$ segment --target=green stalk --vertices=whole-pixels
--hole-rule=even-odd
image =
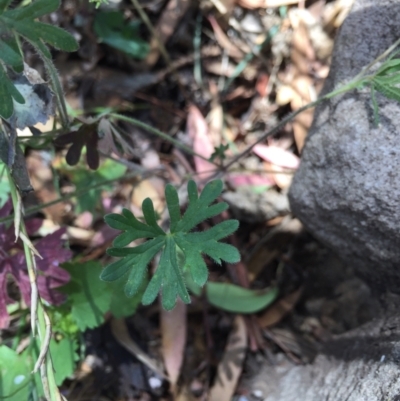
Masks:
[[[157,129],[134,118],[115,113],[110,113],[108,116],[119,120],[128,122],[145,130],[158,136],[167,141],[171,143],[177,147],[192,155],[200,158],[210,163],[215,165],[216,167],[220,166],[215,162],[211,161],[207,158],[195,152],[190,148],[177,140]]]
[[[79,197],[94,189],[100,188],[109,184],[111,184],[121,179],[121,177],[105,180],[82,189],[81,190],[72,192],[56,199],[42,204],[30,207],[25,210],[25,216],[28,216],[38,212],[45,208],[70,199]],[[156,171],[153,169],[145,172],[138,171],[132,172],[125,174],[123,178],[126,179],[138,176],[145,178]],[[13,214],[6,217],[0,218],[0,224],[10,222],[15,218]]]
[[[35,45],[35,49],[38,53],[42,60],[49,75],[51,84],[56,96],[57,101],[57,105],[61,121],[62,127],[66,130],[69,126],[69,122],[67,110],[63,92],[62,86],[56,69],[54,65],[52,60],[47,58],[39,48]]]
[[[35,336],[36,319],[38,322],[38,331],[41,348],[41,355],[45,350],[45,355],[41,371],[42,384],[46,397],[49,401],[62,401],[63,399],[56,384],[53,365],[50,352],[47,341],[49,338],[48,332],[51,331],[50,321],[46,315],[37,287],[35,265],[34,255],[32,250],[28,245],[24,239],[23,242],[26,263],[30,281],[32,294],[37,294],[37,298],[32,296],[31,315],[32,335]],[[13,181],[9,170],[7,169],[11,195],[14,210],[16,215],[18,210],[22,207],[19,196],[17,192],[18,191]],[[27,238],[27,233],[25,224],[23,218],[16,222],[23,235]],[[48,323],[46,324],[46,319]]]

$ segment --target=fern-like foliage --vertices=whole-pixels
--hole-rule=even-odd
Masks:
[[[7,119],[13,114],[13,99],[20,104],[25,102],[23,97],[14,86],[8,75],[7,67],[16,72],[23,72],[23,55],[18,43],[19,37],[30,43],[38,53],[49,60],[51,60],[51,54],[46,45],[50,45],[57,49],[65,51],[75,51],[78,47],[76,40],[67,32],[57,27],[37,21],[37,18],[41,17],[56,10],[60,4],[60,0],[36,0],[25,6],[12,9],[7,9],[12,0],[0,0],[0,116]]]
[[[219,214],[229,207],[225,202],[213,203],[221,193],[223,185],[221,180],[214,180],[207,184],[199,197],[197,187],[194,181],[189,181],[187,189],[189,202],[186,212],[181,217],[178,195],[176,189],[168,183],[165,190],[165,196],[170,218],[170,229],[167,234],[157,223],[157,218],[152,201],[148,198],[143,201],[142,207],[145,223],[140,222],[129,210],[124,209],[122,215],[116,214],[105,215],[105,222],[112,228],[123,231],[113,242],[113,247],[107,250],[108,255],[122,258],[107,266],[101,274],[101,279],[108,281],[114,281],[129,273],[125,287],[126,296],[133,296],[139,291],[147,273],[147,266],[157,253],[161,252],[159,264],[142,297],[142,304],[151,304],[155,299],[157,295],[161,290],[163,307],[168,310],[173,309],[178,295],[186,304],[191,301],[183,277],[183,271],[189,271],[195,283],[202,286],[206,283],[208,276],[208,270],[202,254],[207,255],[219,264],[223,261],[234,263],[240,260],[240,255],[237,249],[231,245],[219,241],[231,234],[238,228],[238,220],[226,220],[203,232],[191,232],[195,227],[203,221]],[[144,244],[129,248],[125,246],[140,238],[148,239]]]

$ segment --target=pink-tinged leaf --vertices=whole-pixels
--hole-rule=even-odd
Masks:
[[[236,174],[232,173],[227,176],[227,179],[231,186],[235,188],[242,186],[275,186],[275,181],[269,177],[257,174],[246,174],[238,173]]]
[[[229,336],[227,345],[222,359],[218,366],[216,381],[211,389],[208,400],[211,401],[230,401],[233,396],[242,371],[243,363],[246,355],[247,345],[247,331],[244,319],[241,315],[235,317],[234,328]]]
[[[253,151],[255,154],[264,160],[278,166],[290,169],[297,169],[301,160],[297,156],[290,152],[284,149],[280,148],[276,146],[268,146],[260,144],[254,146]]]
[[[176,389],[176,385],[180,374],[186,343],[187,323],[186,304],[179,300],[173,310],[167,311],[161,308],[161,319],[162,341],[162,352],[167,373],[169,377],[172,389],[172,393],[174,393]]]
[[[193,142],[193,151],[205,158],[209,159],[214,152],[214,148],[209,137],[207,123],[200,111],[196,106],[190,104],[187,121],[187,131]],[[199,157],[194,156],[195,169],[201,179],[206,179],[212,175],[215,168],[213,164]]]

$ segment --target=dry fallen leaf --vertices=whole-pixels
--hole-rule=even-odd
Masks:
[[[110,322],[111,328],[112,333],[118,343],[122,346],[129,352],[137,358],[137,359],[162,378],[166,378],[166,377],[158,362],[147,355],[136,343],[131,337],[129,333],[128,328],[126,324],[125,319],[120,319],[112,318]]]
[[[274,180],[275,184],[281,189],[287,189],[290,187],[293,177],[293,170],[290,170],[286,168],[268,162],[264,162],[264,168],[270,178]]]
[[[302,293],[302,288],[299,289],[281,299],[276,302],[270,307],[257,319],[260,326],[264,328],[273,326],[278,323],[292,310],[299,300]]]
[[[191,3],[189,0],[169,0],[169,1],[155,27],[157,38],[153,37],[150,43],[150,51],[145,61],[148,66],[153,66],[158,60],[160,52],[159,40],[163,44],[165,44],[174,32],[179,22],[188,9]]]
[[[187,131],[193,142],[193,151],[201,155],[205,158],[210,158],[214,151],[214,147],[209,137],[207,122],[197,107],[190,104],[187,121]],[[206,179],[212,175],[215,168],[213,164],[199,157],[194,156],[194,161],[196,170],[200,179]]]
[[[253,152],[262,159],[275,165],[289,169],[297,169],[299,165],[300,161],[298,157],[292,153],[282,148],[273,145],[269,146],[259,144],[253,147]]]
[[[274,180],[265,175],[265,176],[258,174],[234,173],[229,173],[226,177],[227,181],[229,182],[232,187],[236,188],[242,186],[271,186],[275,184]]]
[[[172,394],[176,395],[176,385],[179,377],[184,355],[184,352],[186,344],[187,327],[186,304],[179,300],[173,310],[167,311],[163,308],[161,308],[161,320],[162,342],[162,353],[166,370],[170,380],[171,386]]]
[[[135,209],[136,210],[141,210],[142,204],[145,198],[149,198],[153,201],[155,212],[162,213],[165,205],[163,192],[164,188],[160,188],[160,179],[156,177],[152,177],[141,181],[136,185],[134,186],[131,198],[131,202]]]
[[[237,0],[237,4],[245,8],[251,9],[262,8],[267,8],[278,7],[287,5],[298,4],[300,0]]]
[[[247,330],[243,316],[237,315],[234,321],[234,328],[229,336],[226,348],[222,359],[218,366],[216,381],[212,388],[211,388],[208,400],[211,401],[229,401],[231,400],[237,386],[238,380],[241,374],[244,360],[246,355],[247,345]]]
[[[235,58],[240,59],[244,57],[244,53],[236,46],[232,42],[232,41],[224,32],[219,25],[216,19],[211,14],[208,19],[214,31],[214,34],[217,41],[222,48],[225,49],[229,56]]]

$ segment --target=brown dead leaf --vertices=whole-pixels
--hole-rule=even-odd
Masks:
[[[305,111],[297,116],[296,117],[293,123],[293,127],[295,143],[299,153],[301,154],[307,135],[313,119],[314,112],[314,108]]]
[[[149,198],[153,201],[155,212],[162,213],[165,205],[163,191],[163,181],[156,177],[152,177],[141,181],[138,184],[134,186],[131,198],[131,202],[133,206],[137,209],[141,210],[142,204],[145,198]]]
[[[141,362],[154,372],[158,374],[161,377],[167,379],[162,369],[159,365],[158,361],[154,360],[143,351],[130,336],[127,325],[126,324],[125,319],[120,319],[112,318],[110,322],[111,328],[112,333],[117,342],[133,355]]]
[[[235,391],[239,378],[241,374],[244,360],[246,355],[247,345],[247,330],[243,316],[237,315],[234,321],[234,328],[229,336],[226,348],[222,359],[218,366],[216,381],[212,388],[211,388],[208,400],[211,401],[230,401]]]
[[[176,395],[176,385],[180,374],[186,343],[187,327],[187,318],[186,313],[187,309],[186,304],[179,300],[173,310],[167,311],[161,308],[161,320],[162,342],[162,353],[166,370],[170,380],[172,393]]]
[[[214,16],[210,15],[208,19],[213,29],[215,37],[219,45],[224,49],[225,49],[229,56],[235,58],[239,59],[243,58],[244,54],[238,47],[233,44],[231,39],[226,35],[219,25],[217,21]]]
[[[146,58],[145,63],[149,66],[155,65],[158,60],[160,54],[159,41],[163,44],[165,44],[174,32],[179,22],[186,12],[191,3],[189,0],[169,0],[169,1],[155,27],[157,38],[153,37],[150,43],[150,51]]]
[[[35,189],[35,194],[42,204],[54,201],[59,198],[58,194],[54,186],[53,175],[50,164],[47,159],[42,156],[45,155],[37,151],[31,151],[26,160],[26,164],[32,185]],[[55,204],[42,209],[46,217],[57,223],[61,223],[66,213],[66,204],[63,202],[59,202]]]
[[[292,40],[292,46],[298,50],[305,58],[311,61],[315,59],[315,52],[312,45],[309,37],[309,33],[307,27],[304,22],[300,18],[296,22],[297,27],[293,26],[296,23],[291,23],[294,29]],[[288,14],[293,16],[293,13]]]
[[[277,90],[275,102],[280,106],[283,106],[287,104],[292,101],[296,94],[293,88],[289,85],[281,85]]]
[[[323,19],[326,25],[331,26],[335,28],[339,28],[349,13],[352,6],[355,0],[337,0],[331,3],[330,3],[325,6],[324,11]]]
[[[288,169],[268,162],[264,162],[264,167],[267,172],[268,172],[268,176],[272,178],[277,186],[281,189],[286,189],[290,187],[293,177],[293,170]]]
[[[278,323],[292,310],[299,300],[302,293],[302,288],[299,289],[281,299],[276,302],[271,306],[257,319],[260,326],[264,328],[273,326]]]
[[[270,8],[283,6],[287,5],[298,4],[300,0],[237,0],[237,4],[245,8],[251,9],[262,8]]]

